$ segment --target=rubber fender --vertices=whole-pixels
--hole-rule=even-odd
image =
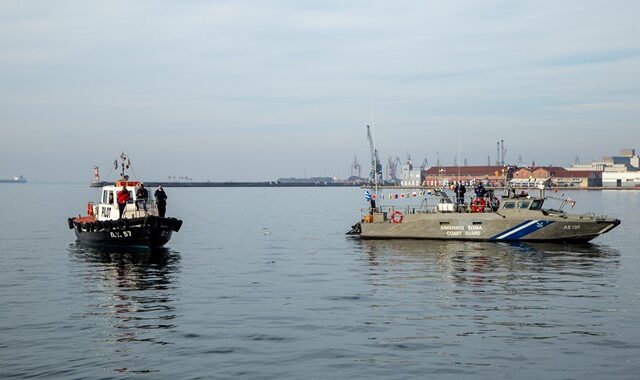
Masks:
[[[178,232],[181,228],[183,221],[175,218],[173,218],[174,221],[173,226],[173,230],[176,232]]]
[[[159,225],[159,218],[154,216],[149,216],[145,222],[145,225],[149,228],[154,229],[158,227]]]
[[[128,228],[129,224],[128,223],[125,219],[121,219],[116,223],[118,223],[118,227],[123,230],[127,228]]]
[[[99,231],[103,229],[104,227],[102,222],[100,221],[96,221],[95,224],[96,231]]]
[[[68,223],[69,229],[73,229],[74,227],[73,219],[72,218],[68,218]]]
[[[77,232],[82,232],[81,224],[78,222],[74,222],[74,227],[76,228]]]

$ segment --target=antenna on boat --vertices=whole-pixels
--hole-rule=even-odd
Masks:
[[[458,184],[459,186],[461,182],[460,165],[459,161],[460,160],[456,159],[458,175]],[[458,158],[461,156],[461,148],[460,135],[458,135]]]
[[[374,185],[375,198],[378,199],[378,177],[382,177],[382,166],[379,159],[377,150],[375,147],[371,131],[371,127],[367,124],[367,137],[369,142],[371,154],[371,171],[370,176]],[[374,118],[373,113],[373,104],[372,97],[370,94],[370,113],[371,121],[370,125],[373,126],[373,122]]]

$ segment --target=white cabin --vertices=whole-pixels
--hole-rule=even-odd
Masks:
[[[90,204],[89,207],[93,207],[93,211],[96,219],[100,221],[107,220],[119,220],[119,210],[117,202],[117,193],[121,191],[124,184],[130,194],[130,199],[127,203],[123,216],[126,219],[144,217],[150,215],[158,216],[158,212],[152,195],[151,190],[147,189],[148,196],[146,200],[146,205],[147,211],[145,212],[142,203],[139,204],[139,210],[136,210],[136,192],[141,182],[137,181],[116,181],[114,185],[108,185],[103,187],[101,192],[99,204],[95,205]]]

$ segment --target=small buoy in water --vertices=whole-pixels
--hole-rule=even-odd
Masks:
[[[263,234],[266,235],[271,235],[271,233],[268,228],[264,227],[266,228],[263,228]]]

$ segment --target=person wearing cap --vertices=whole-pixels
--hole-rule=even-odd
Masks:
[[[140,184],[136,192],[136,211],[139,211],[139,205],[142,204],[143,208],[144,211],[147,212],[147,204],[148,192],[145,188],[143,183],[140,183]]]
[[[164,217],[166,212],[166,202],[167,196],[163,189],[161,185],[160,184],[154,194],[156,205],[157,205],[158,213],[160,217]]]

